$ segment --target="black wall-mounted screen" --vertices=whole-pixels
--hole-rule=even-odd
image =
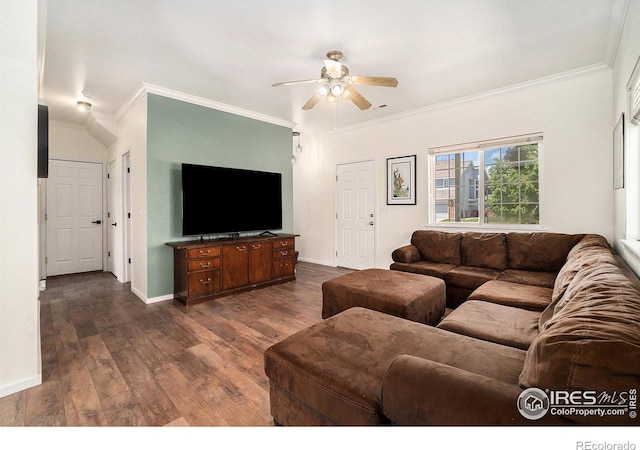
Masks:
[[[282,229],[282,175],[277,173],[189,164],[182,163],[182,223],[184,236],[255,231],[266,231]]]
[[[37,146],[38,144],[37,153],[37,178],[48,178],[48,146],[48,106],[38,104],[38,139]]]

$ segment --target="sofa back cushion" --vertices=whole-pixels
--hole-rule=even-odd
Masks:
[[[543,329],[544,325],[553,315],[559,302],[564,302],[569,296],[562,300],[569,285],[579,271],[604,263],[616,264],[612,248],[603,236],[592,234],[584,236],[568,253],[567,260],[558,273],[554,283],[552,295],[550,304],[546,308],[540,316],[539,325],[540,329]]]
[[[417,230],[412,234],[411,243],[417,247],[423,259],[432,262],[452,264],[457,265],[461,265],[461,252],[460,247],[463,234],[458,232],[445,232],[430,230]]]
[[[640,291],[631,279],[618,267],[608,262],[579,271],[571,282],[565,294],[566,300],[547,323],[528,349],[519,382],[522,388],[534,387],[553,390],[594,390],[598,392],[624,392],[637,385],[640,375]]]
[[[558,272],[566,261],[568,253],[572,248],[584,235],[575,235],[556,233],[536,232],[526,233],[515,232],[511,233],[507,233],[506,239],[508,263],[508,268],[512,269],[551,272]]]
[[[506,235],[503,233],[489,233],[467,232],[463,235],[461,242],[461,253],[462,265],[502,270],[507,269]]]

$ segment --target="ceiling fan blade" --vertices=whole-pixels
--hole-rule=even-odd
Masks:
[[[315,93],[307,102],[302,108],[304,110],[309,110],[313,108],[318,102],[321,98],[320,94]]]
[[[362,110],[366,110],[372,106],[370,102],[367,100],[350,85],[345,85],[345,92],[350,94],[348,98],[359,108]]]
[[[367,85],[371,85],[387,87],[397,87],[398,83],[397,79],[392,77],[383,77],[361,76],[349,76],[349,81],[354,84]]]
[[[334,60],[326,59],[324,61],[326,72],[333,78],[338,78],[342,76],[342,64],[339,62]]]
[[[323,79],[311,79],[307,80],[302,80],[283,82],[273,84],[272,87],[285,86],[300,84],[317,83],[325,81],[327,81]]]

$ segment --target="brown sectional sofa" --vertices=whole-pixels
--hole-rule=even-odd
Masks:
[[[528,233],[507,233],[447,232],[431,230],[418,230],[413,233],[410,244],[395,250],[392,254],[393,263],[391,269],[428,275],[444,279],[447,285],[447,305],[453,309],[464,302],[473,291],[488,281],[495,280],[549,288],[553,288],[557,273],[565,262],[569,252],[585,235],[534,232]]]
[[[345,424],[350,425],[399,424],[415,425],[566,424],[640,424],[640,419],[633,417],[631,400],[640,388],[640,282],[601,236],[548,233],[451,233],[415,232],[411,244],[393,252],[395,268],[437,276],[454,288],[450,312],[435,328],[365,308],[351,308],[299,332],[270,347],[265,353],[265,370],[270,380],[271,410],[276,423],[287,425]],[[624,415],[595,415],[575,413],[567,408],[549,411],[537,420],[528,418],[518,410],[532,388],[560,393],[571,392],[582,400],[598,394],[598,400],[608,397]]]

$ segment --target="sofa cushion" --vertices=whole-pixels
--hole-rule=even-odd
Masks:
[[[503,270],[507,268],[506,234],[502,233],[487,233],[465,232],[461,241],[461,251],[462,265],[467,266],[479,267]]]
[[[407,263],[414,263],[420,260],[421,256],[418,248],[410,244],[411,245],[406,245],[397,249],[392,252],[392,259],[394,262]]]
[[[457,266],[452,264],[438,263],[427,261],[419,261],[414,263],[405,263],[395,262],[390,265],[390,270],[395,270],[437,277],[443,279],[446,273]]]
[[[492,280],[484,284],[478,288],[469,295],[468,300],[475,300],[493,303],[535,311],[542,311],[549,304],[552,292],[551,288],[514,283],[497,280]]]
[[[486,282],[497,278],[501,274],[500,270],[478,267],[460,266],[450,270],[446,273],[444,278],[447,285],[473,290],[477,288]]]
[[[464,233],[453,233],[430,230],[417,230],[412,234],[411,243],[417,247],[423,259],[428,261],[442,263],[457,265],[461,264],[460,244]]]
[[[567,262],[561,269],[556,278],[550,303],[540,317],[540,321],[539,325],[542,330],[544,325],[553,315],[559,302],[561,302],[569,285],[580,271],[590,267],[597,266],[606,263],[611,264],[615,264],[615,259],[609,248],[597,246],[583,246],[579,251],[569,255]],[[571,297],[567,295],[567,299]]]
[[[501,281],[534,286],[538,286],[552,289],[554,285],[557,274],[556,272],[531,271],[523,270],[507,269],[500,274],[497,279]]]
[[[507,234],[506,239],[508,262],[508,268],[522,270],[550,272],[558,272],[565,262],[568,254],[572,247],[585,235],[575,235],[556,233],[534,232],[528,233],[514,232]]]
[[[587,247],[569,257],[567,261],[560,270],[554,283],[554,289],[551,301],[555,301],[562,296],[577,272],[588,267],[598,265],[604,263],[615,264],[613,256],[607,248],[599,247]]]
[[[572,248],[569,253],[567,258],[569,259],[576,254],[593,247],[599,247],[607,249],[611,253],[613,253],[613,250],[606,239],[602,236],[597,234],[587,234],[578,241]]]
[[[585,269],[574,277],[565,294],[569,298],[546,324],[527,352],[527,357],[520,379],[520,385],[524,388],[532,387],[554,390],[594,390],[598,392],[626,392],[640,382],[640,291],[629,278],[625,277],[618,266],[606,264]],[[592,421],[605,425],[608,421],[608,417],[587,418],[585,422]]]
[[[446,364],[510,384],[516,384],[524,361],[525,351],[479,340],[363,308],[356,307],[347,310],[303,330],[273,345],[265,351],[265,371],[271,383],[277,385],[287,395],[294,397],[333,423],[359,425],[385,423],[386,419],[381,412],[380,397],[384,373],[393,360],[401,354],[412,355]],[[272,409],[275,419],[284,425],[306,425],[292,418],[289,423]]]
[[[438,326],[439,328],[472,337],[525,350],[529,347],[538,334],[538,328],[539,312],[482,301],[468,300],[442,320]]]

